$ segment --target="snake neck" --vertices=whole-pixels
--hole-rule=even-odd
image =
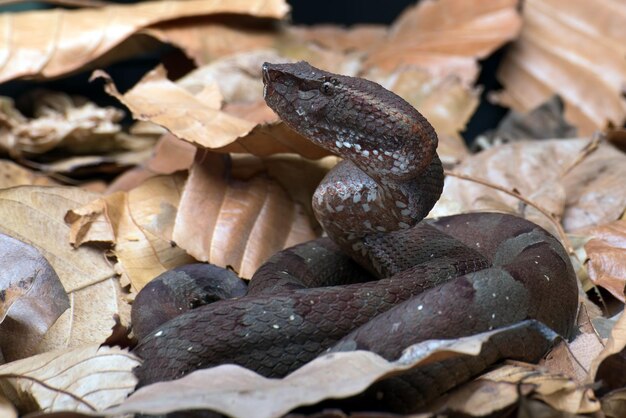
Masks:
[[[411,228],[424,218],[438,199],[443,185],[443,170],[436,154],[437,136],[432,126],[420,113],[401,97],[368,80],[334,74],[315,68],[304,62],[293,64],[263,64],[264,96],[267,103],[287,125],[313,142],[344,158],[343,162],[330,171],[313,195],[313,207],[316,217],[330,237],[355,259],[369,268],[367,249],[362,242],[367,236]]]

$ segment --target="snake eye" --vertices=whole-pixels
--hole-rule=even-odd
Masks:
[[[333,81],[324,81],[321,87],[321,92],[324,94],[329,96],[333,94],[334,93],[335,85],[331,82]]]

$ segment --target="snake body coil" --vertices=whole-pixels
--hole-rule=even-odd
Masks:
[[[267,376],[283,376],[327,350],[369,349],[391,360],[410,344],[433,338],[455,338],[514,324],[529,319],[540,321],[561,335],[568,336],[572,330],[577,307],[577,287],[568,256],[556,239],[535,224],[510,215],[481,213],[455,216],[427,222],[422,220],[442,193],[443,171],[436,153],[437,137],[431,125],[407,102],[377,84],[366,80],[328,73],[303,62],[295,64],[264,64],[265,101],[292,129],[344,158],[326,177],[312,198],[315,214],[329,236],[282,251],[262,266],[252,279],[246,296],[202,306],[168,321],[142,340],[135,351],[145,361],[137,373],[141,384],[177,378],[193,370],[228,363],[240,364]],[[397,409],[409,410],[506,356],[535,360],[546,350],[527,332],[527,348],[517,335],[496,341],[482,357],[466,361],[462,372],[415,377],[407,387],[423,395],[403,397],[401,390],[386,398]],[[433,367],[446,367],[445,362]]]

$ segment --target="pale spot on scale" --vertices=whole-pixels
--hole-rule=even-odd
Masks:
[[[420,311],[423,309],[423,305],[420,305],[416,308]]]
[[[377,159],[380,161],[383,161],[383,159],[381,155],[378,155]]]
[[[279,329],[280,328],[278,324],[274,324],[271,326],[275,329]]]
[[[399,222],[398,224],[399,228],[405,229],[409,229],[410,227],[411,226],[403,222]]]
[[[480,248],[480,243],[478,242],[476,242],[476,247]]]
[[[373,150],[373,154],[377,156],[378,154],[379,156],[379,151],[377,150]]]
[[[545,275],[544,276],[548,282],[549,280],[550,282],[550,280],[549,276]]]
[[[361,199],[361,195],[362,194],[358,193],[353,196],[353,203],[359,203]]]
[[[491,318],[494,319],[495,319],[496,314],[494,313],[492,313]]]
[[[400,201],[396,201],[395,203],[398,208],[405,208],[408,206],[405,203]]]
[[[363,222],[363,225],[368,229],[372,229],[371,221],[367,220]]]
[[[492,293],[492,297],[496,298],[497,294],[496,296],[496,293]]]
[[[405,216],[409,216],[411,212],[409,209],[403,209],[401,212],[402,215]]]
[[[291,320],[291,321],[295,320],[295,316],[293,314],[289,316],[289,320]]]
[[[353,147],[352,146],[352,144],[348,142],[344,141],[343,143],[344,147],[349,148]]]
[[[370,207],[369,204],[366,203],[362,205],[363,210],[364,212],[368,212],[370,211]]]
[[[377,231],[381,232],[385,232],[386,230],[387,229],[381,226],[377,226],[376,229]]]
[[[399,330],[401,323],[399,322],[395,322],[397,323],[393,323],[391,328],[391,332],[397,332]]]
[[[344,205],[339,205],[335,208],[337,212],[339,212],[343,211],[344,207]]]
[[[359,144],[355,144],[354,147],[357,152],[360,152],[361,150],[361,146]]]
[[[163,335],[163,331],[161,330],[157,332],[153,335],[156,337],[159,337]]]
[[[187,351],[192,351],[193,350],[193,346],[191,346],[187,348]]]
[[[362,155],[367,158],[368,156],[369,158],[369,152],[368,150],[364,150],[363,152],[362,150]]]
[[[539,264],[538,261],[534,260],[535,265],[536,264]]]
[[[343,145],[342,144],[340,141],[336,141],[335,144],[337,148],[342,148]]]
[[[507,296],[506,295],[505,300],[509,301],[507,300],[509,300],[511,299]]]
[[[438,313],[436,314],[441,315],[442,313],[442,311],[440,310],[436,312]]]

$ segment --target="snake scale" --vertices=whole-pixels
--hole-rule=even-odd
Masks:
[[[475,213],[422,221],[440,196],[444,171],[436,153],[437,135],[428,121],[406,101],[372,81],[325,72],[304,62],[289,64],[263,64],[264,99],[289,127],[344,159],[328,173],[313,196],[313,210],[328,236],[281,251],[260,268],[252,278],[245,297],[239,285],[225,285],[238,297],[201,305],[147,331],[134,351],[145,361],[136,372],[141,385],[178,378],[194,370],[232,362],[272,377],[282,377],[324,352],[366,349],[389,359],[397,358],[405,347],[421,341],[466,336],[530,320],[538,321],[566,338],[572,333],[577,309],[577,284],[568,256],[558,240],[540,227],[517,216],[493,213]],[[398,411],[410,411],[503,358],[537,361],[548,348],[537,329],[532,326],[494,338],[480,356],[438,362],[416,373],[380,382],[374,388],[376,402]],[[165,286],[158,280],[141,292],[132,311],[135,327],[144,321],[146,305],[158,305],[153,286]],[[179,271],[180,279],[165,283],[173,293],[195,294],[189,274]]]

